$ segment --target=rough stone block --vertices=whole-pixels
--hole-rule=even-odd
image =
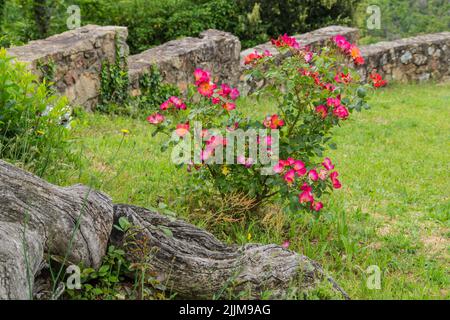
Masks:
[[[32,41],[24,46],[8,48],[8,53],[19,61],[28,63],[31,71],[37,75],[42,76],[41,68],[38,66],[53,64],[55,68],[54,79],[55,86],[60,93],[67,96],[73,105],[82,105],[88,108],[92,107],[96,102],[99,94],[101,65],[103,61],[113,62],[116,55],[116,43],[121,54],[128,54],[128,47],[126,43],[128,32],[126,27],[108,26],[103,27],[92,25],[89,25],[60,34],[42,40]]]
[[[153,63],[158,67],[165,81],[171,83],[177,84],[181,89],[185,89],[189,83],[193,83],[193,73],[196,68],[203,68],[210,71],[214,77],[214,81],[221,81],[236,85],[239,78],[239,55],[241,48],[240,42],[238,38],[229,33],[216,30],[208,30],[201,33],[199,38],[188,37],[178,40],[171,41],[160,46],[155,47],[138,54],[129,57],[128,62],[130,80],[134,94],[139,94],[139,78],[149,71]]]
[[[447,79],[450,75],[450,32],[440,32],[442,33],[429,34],[387,42],[383,42],[361,47],[361,51],[366,61],[365,65],[359,67],[359,71],[364,80],[370,72],[375,69],[384,77],[389,80],[394,80],[402,82],[419,82],[431,80],[437,81]]]

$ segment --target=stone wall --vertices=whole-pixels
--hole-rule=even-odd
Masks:
[[[117,47],[119,54],[129,54],[126,40],[128,33],[125,27],[108,26],[104,27],[91,25],[50,37],[44,40],[33,41],[26,45],[8,49],[8,53],[21,61],[29,63],[32,71],[42,77],[41,66],[54,64],[55,68],[54,80],[57,90],[68,97],[73,105],[83,105],[88,109],[95,105],[99,97],[101,66],[103,61],[113,62],[116,56]],[[128,58],[128,64],[132,95],[139,95],[139,80],[142,75],[148,72],[152,64],[157,64],[166,82],[177,84],[181,89],[185,89],[189,83],[193,83],[193,71],[197,68],[209,69],[217,81],[239,86],[244,94],[257,86],[265,84],[249,83],[244,81],[243,73],[245,69],[243,58],[251,52],[268,50],[276,55],[277,51],[269,42],[241,52],[241,46],[238,38],[229,33],[216,30],[206,30],[197,38],[189,37],[172,41]],[[450,31],[388,42],[381,42],[377,44],[360,47],[367,63],[359,69],[364,78],[375,68],[388,80],[409,81],[445,80],[450,78]],[[304,34],[295,36],[300,45],[315,48],[325,45],[334,35],[341,34],[354,44],[358,39],[358,30],[354,28],[331,26]]]
[[[416,82],[431,80],[446,80],[450,79],[450,32],[441,32],[443,33],[430,34],[388,42],[382,42],[375,44],[361,47],[361,51],[367,62],[360,68],[360,72],[364,79],[373,69],[377,69],[380,74],[387,79],[403,82],[411,81]]]
[[[29,63],[29,67],[35,74],[42,76],[42,67],[54,65],[55,69],[53,80],[58,91],[67,96],[74,105],[83,105],[89,109],[96,103],[100,87],[100,77],[101,65],[103,61],[114,61],[116,53],[116,44],[122,54],[128,54],[128,48],[126,41],[128,33],[127,28],[112,26],[102,27],[89,25],[81,28],[53,36],[43,40],[33,41],[23,46],[8,49],[8,53],[23,62]]]
[[[201,33],[199,38],[186,37],[180,40],[174,40],[157,47],[152,48],[139,54],[135,55],[129,57],[128,62],[130,81],[133,89],[133,94],[139,94],[139,79],[143,74],[148,72],[152,64],[156,64],[166,82],[177,84],[182,90],[186,89],[188,84],[193,82],[193,73],[196,68],[202,68],[210,70],[216,81],[226,81],[233,85],[237,84],[240,74],[239,57],[241,49],[241,45],[238,38],[229,33],[216,30],[208,30]]]

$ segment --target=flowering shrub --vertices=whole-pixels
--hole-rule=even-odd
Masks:
[[[222,195],[234,192],[239,192],[255,199],[258,204],[275,197],[282,201],[289,200],[291,211],[308,210],[319,212],[324,206],[320,199],[324,193],[341,188],[339,176],[331,159],[324,157],[324,150],[336,147],[331,141],[332,129],[348,119],[354,110],[358,111],[369,108],[366,99],[368,85],[360,83],[359,74],[349,65],[365,63],[359,49],[340,35],[332,39],[333,45],[314,52],[299,45],[295,38],[283,35],[271,41],[286,58],[280,62],[267,51],[262,53],[255,52],[246,57],[244,62],[249,68],[247,78],[268,80],[268,85],[255,92],[255,96],[274,99],[278,112],[267,116],[261,121],[243,117],[236,102],[240,91],[227,85],[214,83],[209,72],[200,68],[195,71],[195,85],[191,87],[185,99],[172,97],[162,104],[159,112],[148,116],[149,123],[156,126],[155,134],[159,132],[175,132],[175,139],[170,140],[163,148],[174,145],[186,140],[194,122],[199,121],[209,127],[201,129],[201,136],[200,149],[200,161],[187,163],[187,169],[203,183],[211,182]],[[219,148],[231,143],[225,137],[225,133],[237,130],[262,129],[266,134],[258,134],[255,140],[245,143],[248,148],[254,143],[267,150],[272,162],[271,174],[263,173],[263,165],[251,156],[248,150],[235,152],[235,162],[224,164],[216,159],[223,160],[223,155],[218,153]],[[275,141],[279,146],[275,151]],[[217,131],[210,128],[222,128]],[[278,130],[276,137],[273,130]]]

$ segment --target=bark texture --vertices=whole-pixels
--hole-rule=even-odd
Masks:
[[[42,264],[44,253],[61,256],[67,256],[67,260],[73,263],[82,263],[87,266],[98,267],[106,250],[113,221],[113,206],[110,197],[81,185],[65,188],[57,187],[42,180],[37,177],[0,160],[0,299],[25,299],[30,297],[35,274],[39,272]]]
[[[157,275],[158,279],[181,298],[217,298],[226,297],[230,293],[236,295],[246,291],[246,297],[259,298],[262,292],[270,292],[272,298],[283,298],[290,294],[298,294],[312,288],[321,280],[330,281],[334,289],[341,292],[344,298],[348,298],[344,291],[331,278],[326,275],[320,265],[308,258],[274,244],[265,245],[255,244],[249,244],[242,246],[229,246],[217,240],[213,235],[186,222],[162,215],[143,208],[127,205],[114,205],[115,222],[121,217],[126,217],[132,224],[138,228],[142,238],[146,239],[150,247],[155,248],[150,264]],[[124,244],[126,238],[123,233],[114,230],[111,237],[111,242],[119,246]]]
[[[66,188],[54,186],[31,174],[0,160],[0,299],[27,299],[31,297],[49,297],[45,293],[50,282],[45,271],[46,262],[44,257],[49,254],[67,258],[67,262],[98,268],[109,244],[123,246],[129,252],[136,252],[139,247],[129,247],[128,234],[111,228],[121,217],[125,217],[132,223],[136,242],[152,250],[144,254],[153,274],[173,293],[182,298],[218,298],[246,291],[245,297],[259,298],[262,291],[269,291],[274,298],[284,298],[294,288],[300,292],[312,287],[322,280],[330,281],[336,289],[345,294],[332,279],[326,276],[318,264],[306,257],[276,245],[249,244],[242,246],[226,245],[209,233],[183,221],[142,208],[128,205],[113,205],[109,196],[80,185]]]

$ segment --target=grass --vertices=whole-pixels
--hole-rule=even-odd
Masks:
[[[224,228],[214,228],[214,233],[224,241],[242,243],[250,242],[277,243],[290,240],[290,248],[322,263],[353,299],[450,299],[448,268],[449,257],[450,215],[449,150],[450,83],[418,85],[394,85],[379,91],[372,99],[372,110],[356,114],[334,133],[338,149],[327,153],[337,165],[344,187],[324,200],[325,206],[319,218],[307,214],[285,217],[275,207],[262,223],[232,224]],[[118,203],[124,202],[144,206],[155,206],[161,201],[187,218],[193,220],[180,204],[182,188],[188,176],[185,169],[176,169],[170,161],[170,153],[161,153],[159,145],[163,141],[161,137],[151,138],[151,129],[143,120],[90,114],[81,116],[81,124],[74,130],[78,140],[74,143],[87,158],[81,171],[67,171],[49,179],[58,184],[89,183],[107,193]],[[256,106],[244,99],[241,104],[248,114],[261,118],[274,107],[267,101]],[[371,266],[377,266],[381,271],[381,289],[369,289],[367,285],[371,273],[366,271]],[[131,130],[129,135],[121,134],[121,129]]]

